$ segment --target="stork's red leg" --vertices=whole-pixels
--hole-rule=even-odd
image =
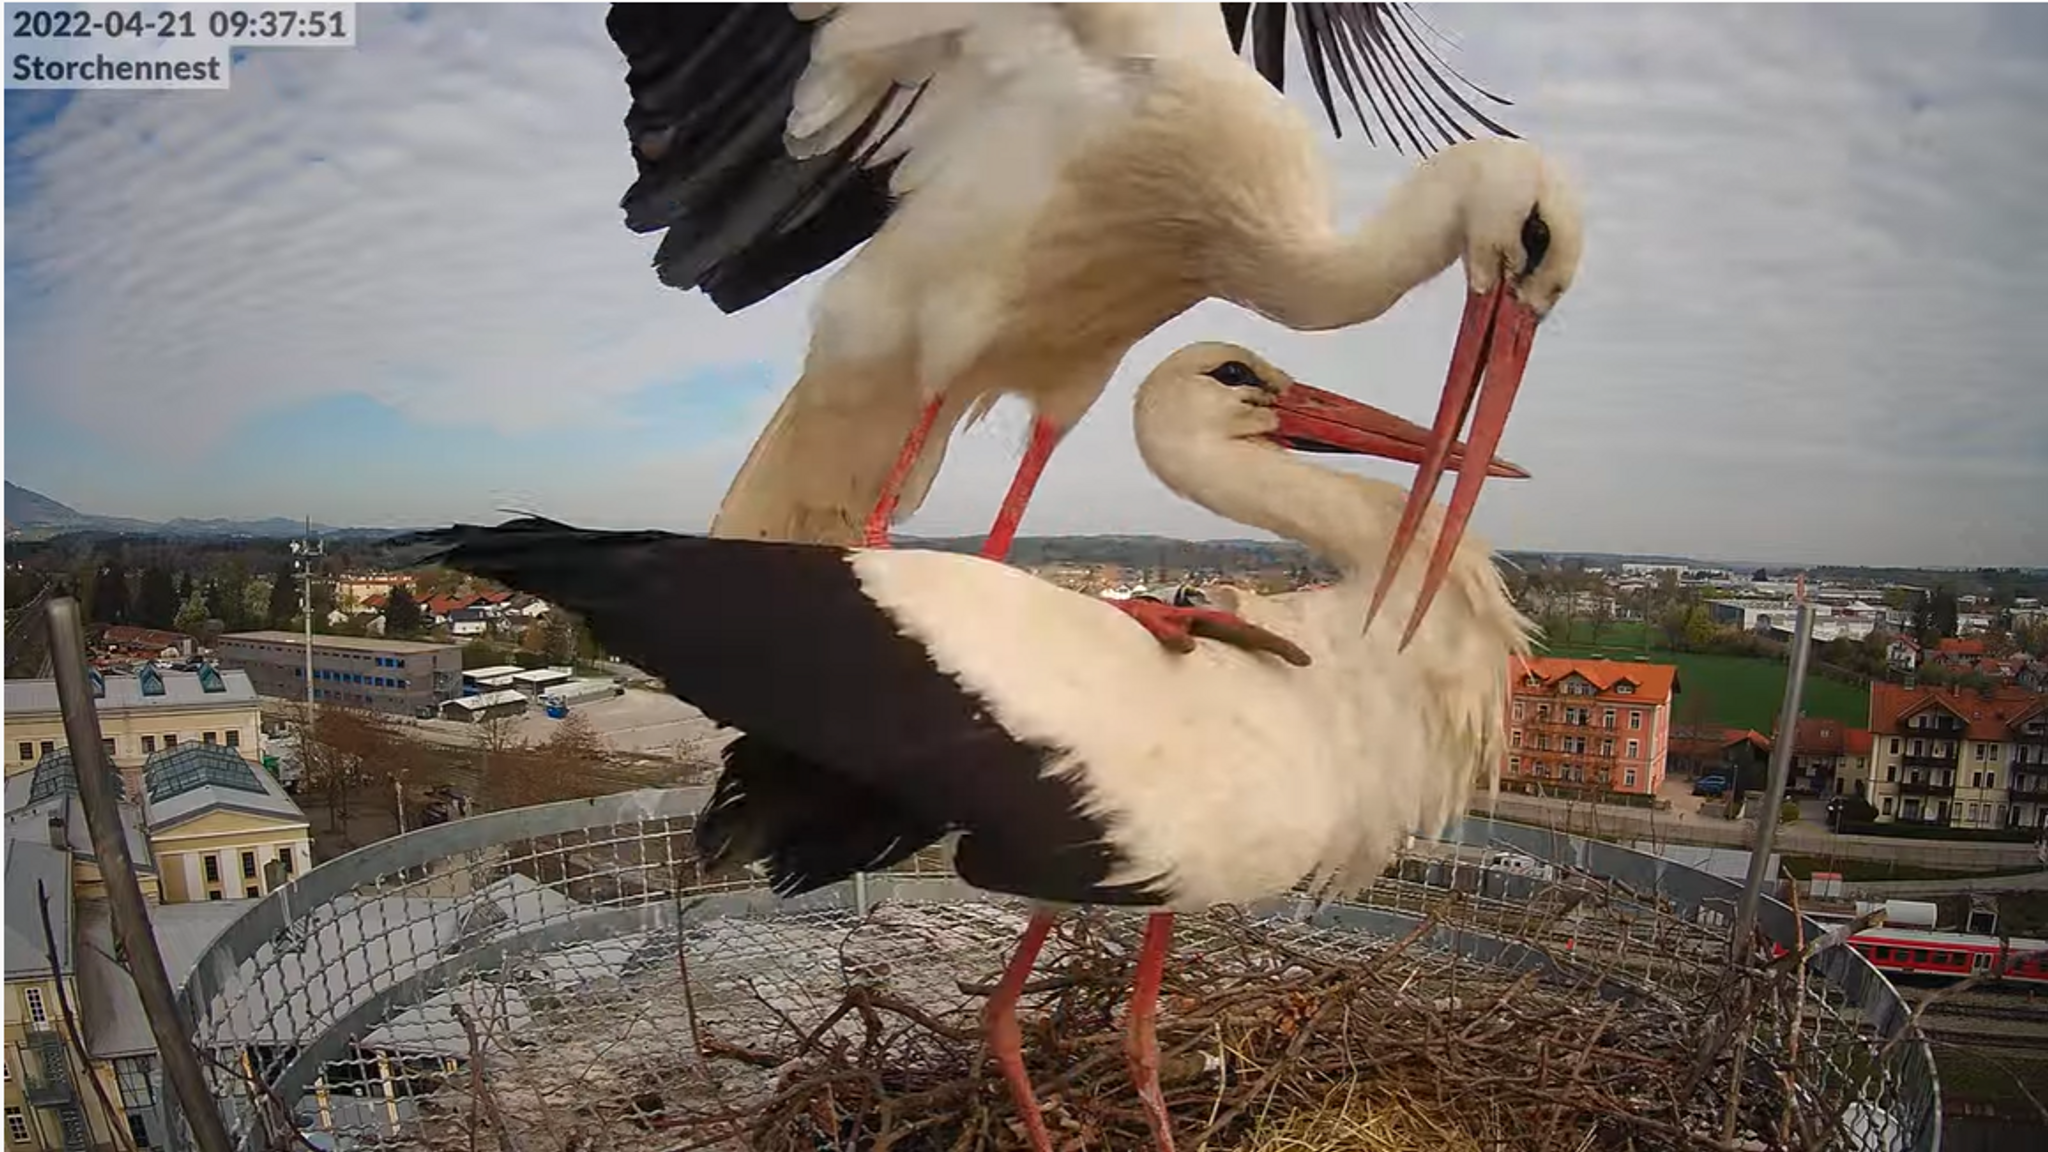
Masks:
[[[981,555],[987,559],[1006,560],[1023,515],[1050,456],[1062,437],[1061,431],[1043,417],[1035,418],[1030,441],[989,535],[985,540]]]
[[[1001,979],[984,1007],[984,1024],[991,1045],[1035,1152],[1051,1152],[1051,1143],[1023,1061],[1020,1032],[1015,1007],[1057,915],[1041,909],[1033,913]]]
[[[1275,633],[1252,624],[1231,613],[1213,609],[1181,607],[1142,597],[1109,602],[1146,628],[1168,649],[1181,653],[1194,651],[1197,637],[1217,640],[1250,650],[1271,652],[1294,666],[1307,666],[1312,659],[1296,645]]]
[[[923,410],[919,421],[906,438],[895,464],[885,479],[880,497],[865,526],[864,545],[871,548],[886,548],[890,546],[889,531],[902,486],[922,453],[923,447],[936,420],[944,397],[938,397],[931,400]]]
[[[1170,1119],[1159,1082],[1159,1065],[1155,1020],[1165,961],[1170,945],[1174,921],[1173,912],[1157,912],[1148,917],[1128,1012],[1126,1048],[1130,1071],[1159,1152],[1174,1152]]]

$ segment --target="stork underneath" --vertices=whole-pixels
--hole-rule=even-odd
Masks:
[[[1279,92],[1282,6],[1252,10],[1256,69],[1236,53],[1246,28],[1243,5],[1005,4],[614,5],[606,25],[629,65],[627,130],[640,174],[623,201],[631,229],[665,233],[654,262],[664,283],[703,290],[724,310],[739,310],[858,248],[822,288],[804,368],[731,484],[710,530],[715,536],[884,546],[890,524],[920,506],[956,427],[1006,395],[1024,396],[1036,411],[1028,446],[983,551],[1003,558],[1053,449],[1093,404],[1133,343],[1205,298],[1229,300],[1300,331],[1366,323],[1455,263],[1474,299],[1452,357],[1458,372],[1439,424],[1463,423],[1480,374],[1495,394],[1474,419],[1475,452],[1498,437],[1537,322],[1570,286],[1579,256],[1578,203],[1556,166],[1524,142],[1486,138],[1449,146],[1420,165],[1363,227],[1342,232],[1334,225],[1331,180],[1309,121]],[[1399,5],[1295,4],[1311,75],[1335,124],[1329,73],[1400,108],[1390,77],[1428,75],[1463,104],[1410,39]],[[1414,516],[1429,499],[1442,469],[1435,453],[1415,483]],[[1462,527],[1473,491],[1455,492],[1450,523]],[[1456,527],[1430,568],[1440,580]],[[1439,426],[1439,451],[1458,433]]]
[[[1308,464],[1287,449],[1421,458],[1425,430],[1376,410],[1297,383],[1241,347],[1200,343],[1173,354],[1138,389],[1135,432],[1145,461],[1177,493],[1219,514],[1303,542],[1342,567],[1342,582],[1320,590],[1235,600],[1244,619],[1295,638],[1315,657],[1306,669],[1237,648],[1207,645],[1173,656],[1108,604],[984,558],[928,551],[890,551],[577,529],[535,519],[419,534],[446,564],[534,593],[582,615],[600,641],[718,721],[742,729],[698,826],[699,849],[713,862],[764,861],[776,891],[787,896],[894,863],[957,831],[956,869],[968,883],[1040,903],[985,1012],[992,1045],[1037,1152],[1051,1148],[1022,1060],[1015,1005],[1060,904],[1151,907],[1129,1012],[1131,1069],[1160,1149],[1172,1148],[1153,1025],[1174,911],[1258,899],[1312,877],[1328,891],[1368,886],[1410,830],[1437,828],[1461,811],[1474,779],[1504,755],[1504,697],[1510,655],[1526,651],[1526,632],[1483,545],[1466,538],[1453,551],[1443,598],[1405,651],[1387,632],[1360,632],[1361,602],[1403,514],[1401,488]],[[1398,601],[1420,592],[1412,575],[1391,585]]]

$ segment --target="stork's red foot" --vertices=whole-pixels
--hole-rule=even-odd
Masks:
[[[1234,614],[1213,609],[1172,606],[1154,599],[1133,597],[1111,602],[1147,629],[1169,650],[1184,654],[1194,650],[1197,638],[1216,640],[1251,651],[1270,653],[1297,667],[1310,665],[1311,660],[1308,654],[1286,638],[1248,622]]]

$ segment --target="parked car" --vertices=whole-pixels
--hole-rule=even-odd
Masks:
[[[1697,778],[1693,785],[1692,794],[1698,796],[1719,797],[1728,790],[1729,782],[1727,778],[1718,774]]]

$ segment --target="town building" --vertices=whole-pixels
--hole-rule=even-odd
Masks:
[[[409,715],[434,708],[460,694],[462,681],[461,649],[453,643],[420,642],[374,637],[315,635],[312,640],[314,702]],[[216,655],[223,665],[244,670],[260,695],[304,700],[306,693],[306,641],[303,635],[286,631],[268,630],[222,635],[216,645]]]
[[[2008,686],[1975,690],[1913,688],[1873,681],[1870,699],[1871,750],[1867,769],[1869,801],[1877,808],[1879,822],[1900,821],[1961,828],[2048,827],[2048,695]]]
[[[58,747],[6,781],[5,936],[5,1100],[8,1146],[83,1152],[99,1149],[166,1147],[170,1136],[161,1104],[164,1090],[153,1039],[132,980],[121,963],[106,901],[106,885],[79,799],[75,766],[67,747]],[[182,742],[148,757],[141,795],[124,796],[117,807],[135,873],[172,981],[182,986],[208,944],[257,898],[310,864],[307,820],[272,778],[223,743]]]
[[[105,750],[124,777],[128,794],[137,794],[146,760],[157,752],[187,744],[219,744],[232,749],[256,749],[261,727],[260,700],[248,674],[206,666],[192,672],[163,669],[146,662],[131,675],[89,672]],[[31,770],[67,742],[54,679],[5,680],[6,775]]]
[[[1795,724],[1791,764],[1787,787],[1790,793],[1817,796],[1836,796],[1848,794],[1856,781],[1866,781],[1871,739],[1869,729],[1852,727],[1837,719],[1826,717],[1803,717]]]
[[[126,660],[145,660],[171,662],[191,659],[196,652],[194,637],[179,632],[128,625],[111,625],[101,631],[95,645],[96,652],[109,659]]]
[[[1655,795],[1666,774],[1671,709],[1679,686],[1676,666],[1643,662],[1535,657],[1510,660],[1509,747],[1503,783],[1521,790],[1596,795],[1604,793]]]
[[[1769,738],[1754,730],[1712,726],[1673,726],[1668,744],[1668,769],[1694,779],[1716,775],[1746,791],[1760,790],[1767,785],[1768,762],[1772,746]]]

